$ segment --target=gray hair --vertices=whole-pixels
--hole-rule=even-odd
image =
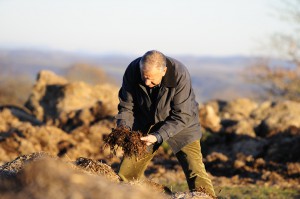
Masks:
[[[142,57],[140,61],[140,66],[141,70],[143,70],[149,67],[154,66],[162,71],[166,68],[166,58],[164,54],[156,50],[153,50],[146,52]]]

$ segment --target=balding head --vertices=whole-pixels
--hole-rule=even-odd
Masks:
[[[146,71],[146,70],[150,70],[154,67],[162,71],[166,68],[166,58],[163,53],[160,52],[155,50],[151,50],[151,51],[146,52],[142,57],[140,61],[140,66],[141,70]]]
[[[164,75],[165,75],[167,70],[166,63],[166,58],[161,52],[153,50],[149,51],[144,54],[140,61],[140,69],[142,80],[144,81],[145,85],[151,88],[156,86],[160,84]]]

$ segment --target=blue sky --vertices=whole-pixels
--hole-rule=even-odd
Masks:
[[[264,53],[259,48],[261,42],[265,41],[269,35],[275,32],[285,30],[289,28],[274,16],[275,9],[281,5],[279,0],[169,0],[59,0],[0,0],[0,48],[36,48],[80,52],[86,52],[99,54],[106,53],[141,54],[148,50],[157,49],[168,54],[185,54],[219,56],[242,55],[255,55]]]

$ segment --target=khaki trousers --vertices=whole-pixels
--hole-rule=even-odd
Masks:
[[[212,183],[206,171],[203,163],[201,149],[199,140],[189,144],[182,148],[179,152],[175,154],[184,171],[186,178],[190,191],[201,190],[203,187],[206,191],[208,193],[215,197],[216,196],[213,188]],[[120,176],[123,181],[139,180],[144,177],[144,171],[146,170],[147,166],[151,160],[154,156],[156,152],[150,152],[141,158],[130,157],[124,157],[121,163],[118,175]]]

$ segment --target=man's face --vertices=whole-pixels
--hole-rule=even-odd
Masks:
[[[148,67],[143,67],[142,71],[141,69],[141,74],[142,80],[145,84],[147,86],[150,88],[152,88],[160,84],[164,75],[165,75],[167,68],[166,68],[163,70],[160,69],[155,66],[152,66]]]

